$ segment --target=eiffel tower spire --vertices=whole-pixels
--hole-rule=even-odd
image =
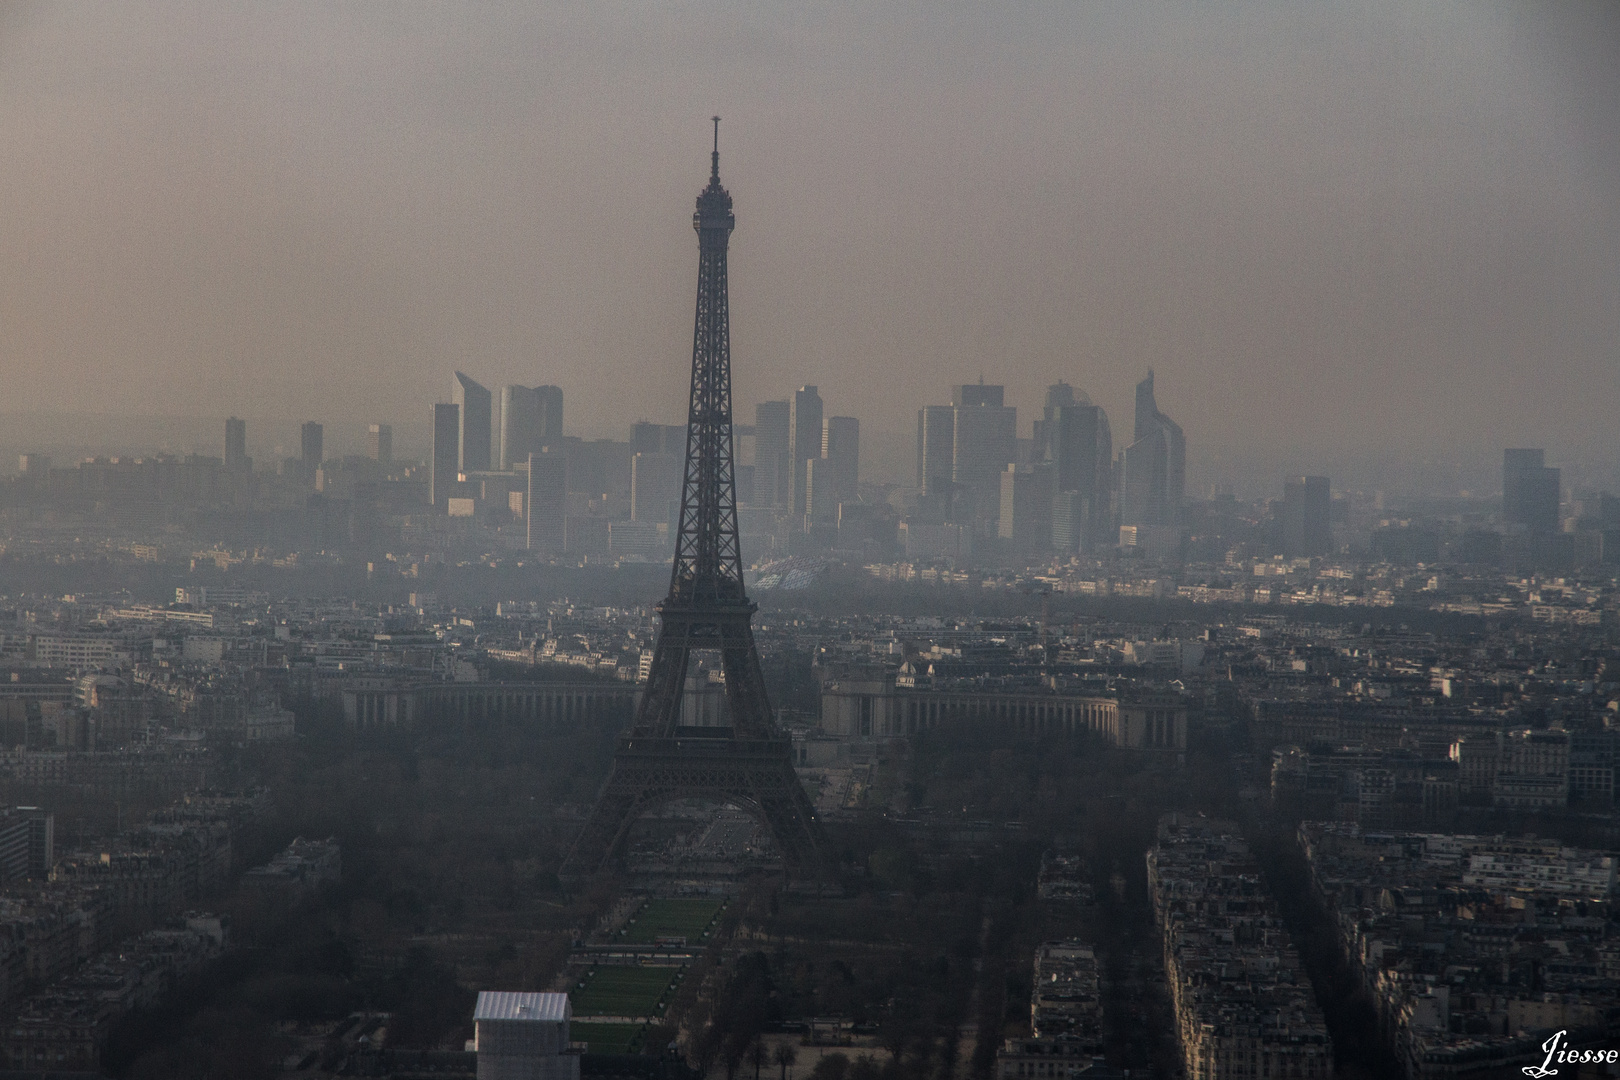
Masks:
[[[633,820],[670,799],[694,797],[732,803],[749,810],[770,829],[790,873],[820,877],[819,836],[810,802],[791,765],[791,743],[775,725],[750,624],[755,607],[746,596],[736,508],[726,252],[735,223],[731,197],[719,179],[718,123],[717,116],[709,182],[698,197],[692,223],[700,242],[686,453],[681,504],[669,592],[658,608],[661,620],[649,677],[630,733],[619,740],[612,771],[587,822],[564,864],[563,875],[574,877],[606,867],[621,850]],[[719,653],[731,723],[723,729],[682,725],[681,704],[694,649]]]
[[[695,318],[685,474],[670,591],[664,607],[746,603],[736,511],[731,394],[727,254],[730,234],[736,225],[730,195],[719,182],[718,117],[714,117],[715,140],[709,185],[699,194],[692,224],[699,237],[699,270]]]

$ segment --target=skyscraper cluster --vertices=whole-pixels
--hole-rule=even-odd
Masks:
[[[522,518],[527,548],[585,555],[664,554],[686,517],[682,499],[713,509],[712,500],[724,496],[730,533],[813,534],[843,527],[844,508],[857,502],[859,481],[859,422],[851,416],[827,416],[817,386],[804,384],[787,399],[759,404],[753,427],[732,424],[724,249],[733,220],[730,198],[718,184],[718,117],[711,179],[693,221],[704,240],[705,275],[700,274],[696,331],[699,347],[714,361],[705,367],[694,361],[692,402],[704,392],[726,409],[725,422],[676,426],[643,421],[632,424],[628,443],[565,437],[562,392],[555,386],[509,386],[502,390],[497,418],[492,392],[463,372],[454,373],[451,401],[435,405],[428,500],[445,517],[481,517],[498,526]],[[1000,461],[993,452],[975,466],[986,504],[993,502]],[[737,463],[738,442],[752,436],[753,462]],[[722,378],[724,385],[700,384],[700,378]]]
[[[411,463],[398,468],[393,461],[392,426],[384,423],[370,424],[362,455],[334,453],[323,422],[308,419],[299,425],[296,453],[258,470],[248,451],[248,420],[233,415],[224,421],[224,457],[190,454],[172,466],[190,475],[153,483],[155,495],[172,486],[204,505],[217,502],[239,512],[250,508],[274,511],[260,516],[260,541],[290,549],[325,550],[348,547],[370,548],[394,534],[390,518],[407,515],[422,505],[427,494],[422,474]],[[129,474],[116,485],[144,486],[136,473],[120,461],[118,471]]]
[[[531,456],[545,453],[563,439],[563,394],[560,387],[508,385],[501,390],[498,413],[492,391],[459,370],[453,376],[451,402],[435,404],[429,486],[430,500],[439,511],[471,516],[470,501],[487,497],[490,493],[460,486],[485,482],[497,488],[507,479],[505,506],[513,507],[512,493],[527,492],[529,477],[519,484],[516,470],[528,471]],[[452,507],[449,499],[463,500]]]
[[[453,518],[473,518],[518,535],[520,547],[557,554],[659,556],[665,549],[679,511],[687,427],[639,420],[630,426],[629,440],[585,439],[564,434],[563,390],[556,386],[507,385],[497,396],[464,372],[454,373],[451,400],[435,405],[428,497],[438,515]]]
[[[328,461],[325,442],[325,425],[311,419],[300,424],[298,456],[286,459],[279,465],[282,475],[307,486],[317,486],[322,468]],[[239,478],[252,477],[254,460],[247,454],[247,423],[245,419],[233,416],[226,418],[223,463],[226,473]],[[383,465],[392,464],[392,426],[387,424],[372,424],[369,428],[367,446],[369,458]]]
[[[917,413],[917,481],[920,521],[960,526],[981,538],[996,537],[1021,552],[1089,553],[1117,543],[1156,555],[1172,553],[1180,543],[1181,507],[1185,492],[1185,439],[1180,427],[1157,408],[1152,371],[1137,387],[1134,439],[1115,459],[1110,425],[1104,410],[1064,381],[1050,386],[1031,440],[1019,440],[1016,409],[1005,404],[1003,386],[980,383],[953,386],[951,404],[925,406]]]
[[[428,497],[439,516],[480,518],[492,524],[521,522],[527,548],[582,556],[664,555],[680,515],[688,437],[688,427],[642,420],[630,424],[627,441],[562,435],[562,391],[555,387],[508,386],[501,394],[499,413],[485,407],[495,396],[464,373],[455,373],[452,400],[436,405]],[[864,537],[873,508],[859,504],[861,426],[855,417],[828,415],[817,386],[804,384],[785,398],[757,403],[753,425],[735,425],[737,495],[747,550],[758,555],[830,543],[838,535]],[[994,465],[985,467],[987,498],[995,494]]]
[[[856,500],[859,477],[859,422],[855,417],[827,415],[817,386],[806,384],[795,391],[789,399],[760,402],[755,409],[753,465],[743,465],[739,479],[740,499],[756,509],[778,511],[798,522],[836,523],[841,505]]]
[[[1585,566],[1614,561],[1620,549],[1620,500],[1599,492],[1574,492],[1566,503],[1561,472],[1540,448],[1509,448],[1502,455],[1500,517],[1448,540],[1428,524],[1366,516],[1381,503],[1335,493],[1326,475],[1285,475],[1278,496],[1243,519],[1230,492],[1203,503],[1185,502],[1186,444],[1182,428],[1159,408],[1152,371],[1136,386],[1132,441],[1116,450],[1108,415],[1081,390],[1063,381],[1051,384],[1025,438],[1002,386],[980,382],[951,386],[950,403],[917,410],[915,490],[861,484],[861,426],[855,417],[833,415],[813,383],[753,406],[753,423],[734,425],[739,533],[750,559],[833,550],[870,559],[917,560],[1124,554],[1207,562],[1213,544],[1292,562],[1359,549],[1396,564],[1455,560],[1525,569]],[[626,440],[563,435],[563,391],[555,386],[504,386],[498,396],[463,372],[455,372],[448,401],[435,404],[429,461],[395,460],[392,424],[374,422],[363,429],[363,454],[332,454],[322,421],[302,421],[293,454],[257,471],[248,451],[248,420],[226,419],[222,457],[191,456],[173,467],[191,471],[176,487],[244,505],[257,501],[289,510],[269,534],[273,541],[312,547],[375,540],[430,509],[439,519],[473,519],[503,535],[499,543],[565,555],[664,558],[679,520],[688,434],[686,426],[642,420],[630,424]],[[143,481],[138,462],[85,461],[70,478],[43,454],[24,454],[17,488],[40,496],[61,490],[118,490]]]

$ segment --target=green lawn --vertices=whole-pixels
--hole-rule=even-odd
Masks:
[[[674,968],[602,966],[587,979],[583,989],[575,989],[571,994],[573,1013],[577,1016],[647,1016],[661,1013],[660,1000],[678,972]]]
[[[650,899],[624,933],[625,942],[651,944],[660,936],[679,936],[687,938],[687,944],[696,944],[722,907],[719,900],[705,899]]]
[[[632,1024],[586,1023],[575,1022],[570,1024],[570,1039],[588,1044],[588,1052],[595,1054],[632,1054],[640,1050],[642,1026]]]

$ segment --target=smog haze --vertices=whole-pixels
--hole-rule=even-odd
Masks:
[[[0,17],[0,367],[7,393],[1,421],[36,437],[44,418],[196,418],[196,449],[216,454],[218,418],[248,415],[255,443],[306,418],[324,420],[335,448],[358,447],[366,422],[394,422],[403,451],[424,455],[432,402],[448,400],[451,374],[565,388],[570,434],[622,438],[632,420],[682,421],[692,342],[693,198],[707,176],[711,114],[720,113],[721,176],[737,202],[729,272],[738,417],[806,382],[869,430],[864,455],[888,453],[903,476],[917,409],[980,377],[1005,385],[1024,432],[1049,382],[1073,382],[1127,427],[1133,384],[1154,368],[1160,404],[1187,430],[1190,486],[1387,459],[1448,462],[1490,477],[1504,446],[1543,445],[1573,480],[1618,481],[1620,388],[1620,14],[1611,4],[1105,5],[748,4],[268,5],[209,3],[8,5]]]

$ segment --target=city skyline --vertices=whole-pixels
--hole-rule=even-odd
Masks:
[[[1620,8],[1553,8],[1539,21],[1496,1],[1330,8],[1019,5],[381,6],[72,8],[0,7],[0,253],[0,365],[12,414],[0,413],[0,1057],[11,1075],[498,1077],[779,1080],[1516,1080],[1620,1062],[1620,170]]]
[[[242,409],[232,414],[127,416],[47,414],[23,417],[0,414],[0,476],[15,473],[22,454],[46,454],[59,467],[84,458],[197,454],[227,458],[221,425],[246,413],[245,450],[256,468],[270,467],[301,452],[301,415],[267,417]],[[1485,447],[1474,454],[1409,459],[1368,454],[1329,455],[1308,446],[1274,460],[1207,448],[1199,431],[1197,453],[1188,458],[1185,493],[1192,500],[1227,491],[1247,499],[1271,496],[1280,476],[1303,472],[1330,473],[1337,487],[1419,497],[1501,497],[1501,446]],[[916,487],[916,430],[873,429],[857,415],[862,427],[859,470],[862,479],[906,487]],[[1620,464],[1566,458],[1553,441],[1530,439],[1561,467],[1565,493],[1620,488]],[[431,404],[414,411],[422,415],[391,416],[380,421],[391,428],[393,460],[430,462],[433,442]],[[328,413],[323,421],[328,458],[370,457],[376,415],[361,414],[334,421]],[[624,441],[637,424],[656,422],[627,414],[623,421],[580,432],[570,419],[569,436]],[[1018,410],[1018,439],[1036,438],[1042,410],[1039,406]],[[492,406],[491,467],[499,463],[499,405]],[[1096,405],[1112,423],[1128,423],[1132,410]],[[828,404],[825,414],[852,410]],[[782,389],[779,396],[791,398],[793,389]]]
[[[1613,19],[1572,9],[1535,28],[1505,9],[1455,6],[1404,17],[1385,7],[1254,23],[1208,13],[1010,13],[1000,22],[924,27],[908,12],[846,20],[826,43],[854,66],[857,88],[896,102],[893,116],[858,115],[844,95],[802,109],[757,75],[757,53],[719,63],[692,37],[594,106],[579,95],[624,72],[609,67],[553,101],[557,73],[526,74],[507,51],[557,26],[549,12],[491,13],[489,42],[426,11],[402,14],[385,41],[361,17],[290,19],[222,6],[193,28],[161,6],[140,29],[55,8],[14,14],[0,127],[37,151],[10,163],[12,249],[39,255],[3,300],[0,346],[16,409],[60,413],[241,415],[247,401],[274,416],[394,423],[402,445],[425,446],[426,416],[411,412],[455,367],[475,368],[486,385],[561,385],[581,434],[610,434],[680,396],[684,300],[672,286],[690,259],[667,221],[686,141],[716,107],[731,115],[752,226],[738,235],[740,403],[775,399],[802,383],[827,387],[827,409],[861,419],[869,450],[912,426],[902,384],[929,398],[985,372],[1028,417],[1058,379],[1082,387],[1117,420],[1142,369],[1178,388],[1164,405],[1230,475],[1189,475],[1189,486],[1284,470],[1339,472],[1337,457],[1476,462],[1487,475],[1498,444],[1543,445],[1565,465],[1613,471],[1615,376],[1616,141],[1604,118],[1616,86]],[[464,49],[471,76],[494,95],[491,110],[423,89],[446,77],[430,41]],[[782,86],[826,89],[809,59],[771,15],[754,27],[783,48]],[[121,138],[86,138],[109,122],[107,90],[147,104],[146,121]],[[244,93],[212,95],[211,61],[243,58]],[[985,64],[989,97],[948,76],[953,52]],[[888,71],[855,42],[917,49],[915,67]],[[1246,75],[1221,68],[1194,39],[1244,49]],[[314,47],[318,40],[378,79],[354,86]],[[535,211],[584,189],[584,210],[550,222]],[[718,12],[696,38],[747,43]],[[444,170],[470,158],[489,162],[487,172],[456,186]],[[587,17],[573,31],[606,43],[626,32]],[[583,263],[552,258],[587,235],[597,238]],[[395,118],[355,137],[349,115]],[[39,93],[72,77],[82,89],[61,99]],[[436,227],[421,214],[428,200],[449,199]],[[134,178],[115,193],[101,179],[122,169]],[[484,299],[465,304],[458,266]],[[52,79],[38,78],[45,55],[64,60]],[[248,101],[277,103],[284,118],[270,120]],[[670,91],[651,108],[648,79]],[[186,125],[198,99],[219,103]],[[133,271],[155,255],[162,272]]]

